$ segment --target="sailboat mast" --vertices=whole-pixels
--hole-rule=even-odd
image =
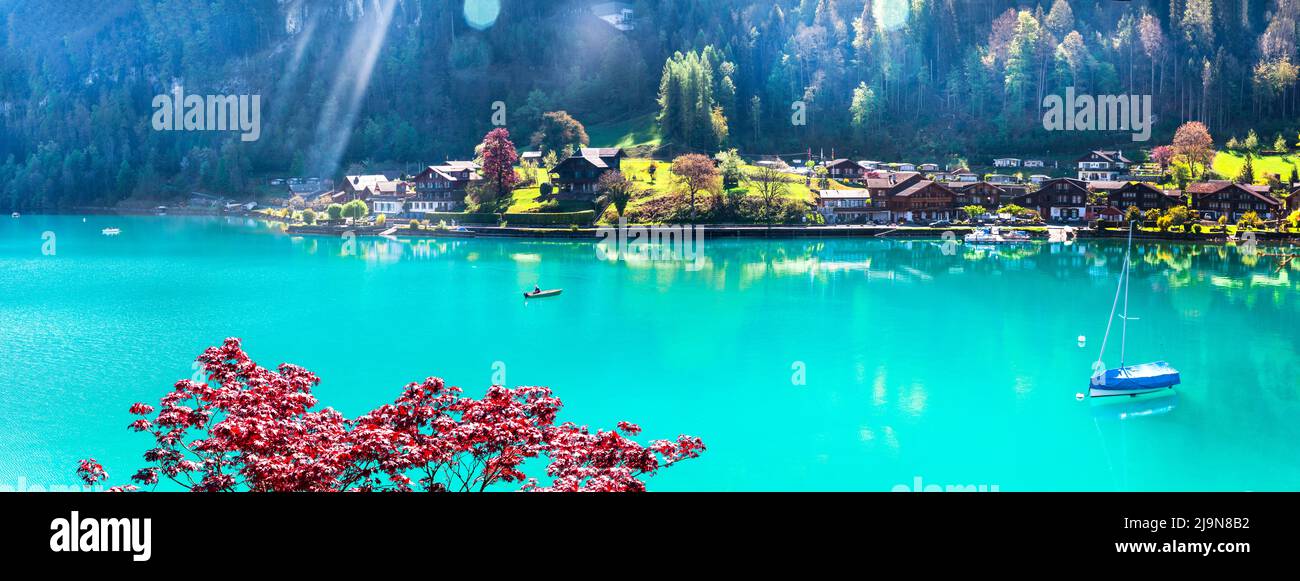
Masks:
[[[1124,300],[1124,309],[1121,319],[1123,320],[1122,327],[1120,367],[1121,371],[1124,367],[1128,313],[1129,299],[1131,252],[1133,227],[1131,222],[1130,222],[1123,274]]]
[[[1103,360],[1116,313],[1118,306],[1121,292],[1124,290],[1126,277],[1128,268],[1127,251],[1126,252],[1126,260],[1122,268],[1117,286],[1110,313],[1108,316],[1106,328],[1101,345],[1096,367],[1101,368],[1103,364]],[[1131,223],[1130,225],[1130,237],[1131,235]],[[1098,369],[1098,371],[1104,371],[1104,369]]]

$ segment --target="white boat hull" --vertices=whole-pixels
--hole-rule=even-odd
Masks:
[[[1139,389],[1112,390],[1089,387],[1089,396],[1094,398],[1103,397],[1109,397],[1126,396],[1133,397],[1141,395],[1165,391],[1166,390],[1173,390],[1173,386],[1161,387]]]

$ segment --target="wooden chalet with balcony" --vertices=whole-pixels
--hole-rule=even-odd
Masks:
[[[1285,207],[1282,201],[1269,194],[1266,186],[1245,185],[1227,181],[1211,181],[1188,184],[1187,191],[1191,199],[1191,207],[1200,213],[1203,219],[1216,220],[1222,216],[1227,216],[1229,221],[1235,222],[1248,212],[1256,212],[1261,219],[1269,220],[1278,218]]]
[[[619,171],[623,159],[627,156],[621,148],[582,148],[549,170],[557,198],[591,200],[597,196],[597,182],[602,174],[609,171]]]

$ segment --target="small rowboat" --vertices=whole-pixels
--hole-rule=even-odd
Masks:
[[[524,292],[524,299],[539,298],[543,298],[561,295],[562,289],[550,289],[548,290],[542,290],[535,292]]]
[[[12,218],[20,218],[20,214],[17,212],[13,212],[11,215]]]

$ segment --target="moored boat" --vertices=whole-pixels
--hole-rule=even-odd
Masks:
[[[13,212],[11,215],[12,218],[19,218],[20,216],[21,215],[17,212]]]
[[[1030,240],[1029,234],[1023,231],[1011,230],[1004,231],[997,227],[979,228],[963,237],[967,243],[988,244],[1011,243],[1025,242]]]
[[[1163,361],[1148,363],[1106,370],[1093,376],[1090,382],[1089,396],[1094,397],[1105,397],[1123,395],[1133,396],[1162,391],[1179,384],[1181,379],[1179,371]]]
[[[1180,372],[1164,361],[1159,361],[1129,366],[1124,365],[1127,330],[1127,321],[1137,319],[1129,316],[1128,307],[1132,238],[1133,226],[1130,222],[1127,248],[1118,286],[1097,362],[1089,383],[1089,397],[1135,396],[1173,388],[1181,382]],[[1121,293],[1124,298],[1124,310],[1118,316],[1123,321],[1122,328],[1119,368],[1106,369],[1102,361],[1112,324],[1115,319]]]
[[[106,228],[102,230],[101,229],[101,233],[106,236],[115,236],[120,234],[121,230],[118,228]]]

